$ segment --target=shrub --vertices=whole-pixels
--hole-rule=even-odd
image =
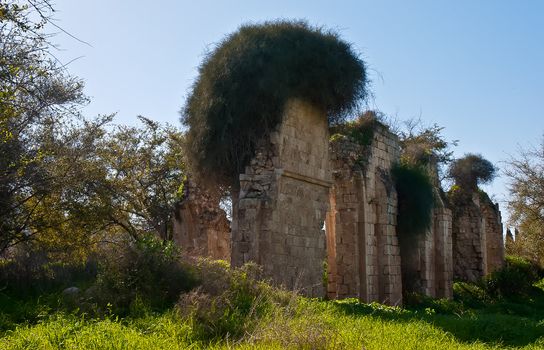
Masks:
[[[207,54],[199,69],[199,74],[182,112],[182,121],[189,129],[187,136],[187,157],[193,161],[192,168],[201,181],[228,187],[237,187],[238,176],[253,155],[257,143],[265,137],[280,123],[285,104],[289,98],[300,98],[327,112],[330,125],[343,119],[348,112],[352,111],[367,94],[365,65],[353,51],[351,45],[340,39],[337,33],[320,28],[313,27],[304,22],[280,20],[261,24],[244,25],[221,41],[214,50]]]
[[[260,270],[255,264],[247,264],[237,269],[230,269],[227,264],[206,260],[202,260],[197,268],[197,273],[199,277],[200,286],[191,292],[182,294],[177,305],[178,309],[185,318],[189,320],[192,326],[194,338],[201,340],[210,340],[225,337],[237,339],[254,329],[257,321],[269,312],[275,303],[285,303],[287,299],[284,293],[275,290],[259,278]]]
[[[378,124],[383,125],[380,120],[381,117],[374,111],[367,111],[356,119],[355,120],[335,125],[330,128],[331,138],[331,143],[342,136],[346,136],[351,140],[356,143],[363,146],[368,146],[372,143],[375,129]]]
[[[448,172],[449,177],[453,179],[460,188],[462,190],[470,193],[477,190],[478,184],[484,184],[490,182],[496,175],[497,170],[492,163],[487,160],[480,155],[476,154],[466,154],[465,156],[454,161],[451,165]]]
[[[523,258],[514,256],[507,256],[505,266],[498,270],[492,273],[484,279],[485,287],[486,291],[491,295],[497,297],[511,297],[527,295],[531,294],[533,290],[533,286],[542,276],[542,270],[535,264]]]
[[[95,289],[92,294],[92,302],[96,303],[100,311],[105,311],[109,307],[111,312],[123,315],[140,306],[146,306],[151,308],[160,309],[173,305],[181,292],[190,290],[197,284],[193,269],[189,264],[182,261],[179,252],[172,242],[167,242],[160,240],[154,236],[147,236],[132,244],[124,245],[107,256],[100,268]]]
[[[455,282],[453,285],[454,300],[460,302],[468,307],[475,308],[479,308],[483,307],[491,302],[491,298],[486,291],[481,285],[481,283],[475,284],[476,283],[460,282]]]

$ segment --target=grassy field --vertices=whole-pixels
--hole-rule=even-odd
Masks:
[[[112,315],[94,318],[74,312],[56,311],[50,307],[53,297],[21,302],[3,295],[2,306],[12,306],[2,310],[3,329],[0,340],[0,349],[176,349],[180,348],[197,349],[281,349],[285,348],[302,349],[502,349],[506,348],[529,349],[544,349],[544,299],[542,295],[519,302],[500,302],[481,308],[471,308],[460,302],[442,301],[426,301],[416,307],[402,309],[373,304],[362,304],[355,300],[333,301],[323,301],[300,298],[286,306],[276,306],[254,322],[245,334],[234,339],[227,334],[219,338],[202,340],[195,331],[195,320],[181,315],[176,309],[168,309],[161,312],[142,310],[138,313],[122,318]],[[13,317],[16,311],[20,314],[19,319]]]
[[[5,277],[0,292],[0,349],[506,349],[544,349],[544,279],[524,261],[509,257],[504,268],[476,284],[454,283],[454,300],[434,299],[413,294],[405,298],[403,307],[390,307],[375,303],[366,305],[354,299],[331,301],[305,298],[291,292],[275,288],[260,278],[260,268],[253,263],[232,270],[226,262],[202,259],[192,265],[182,265],[183,271],[149,257],[163,257],[162,251],[151,252],[128,259],[131,263],[120,269],[107,269],[97,275],[76,275],[68,281],[65,276],[53,284],[29,274],[30,282],[10,283]],[[81,288],[81,293],[67,295],[62,293],[69,282]],[[170,288],[175,294],[159,294]],[[176,272],[182,280],[171,278]]]

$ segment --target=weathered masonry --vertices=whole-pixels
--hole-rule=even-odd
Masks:
[[[286,105],[282,123],[258,146],[254,158],[239,177],[241,190],[232,197],[232,220],[229,231],[227,220],[217,201],[193,185],[189,186],[189,194],[178,210],[175,240],[190,254],[231,260],[233,267],[252,261],[262,265],[265,273],[275,283],[310,296],[337,298],[355,297],[367,302],[376,301],[393,305],[402,304],[403,291],[418,292],[432,297],[451,298],[453,278],[474,280],[502,266],[504,258],[501,217],[497,206],[475,194],[472,200],[463,205],[448,203],[441,191],[435,166],[430,168],[433,178],[435,197],[430,226],[424,234],[414,236],[409,247],[401,245],[397,228],[398,202],[391,170],[399,161],[401,150],[397,136],[377,122],[368,144],[362,145],[345,136],[329,138],[329,130],[325,113],[300,100],[291,100]]]
[[[452,212],[446,205],[441,192],[438,177],[435,166],[430,172],[433,176],[434,194],[434,206],[432,210],[431,223],[429,227],[423,235],[417,236],[415,238],[412,249],[404,249],[402,256],[403,279],[406,285],[404,290],[420,293],[429,296],[439,298],[450,298],[454,295],[452,289],[453,279],[452,228],[453,223]]]
[[[373,139],[368,148],[344,138],[331,141],[332,171],[334,175],[334,183],[330,196],[330,208],[326,223],[328,260],[328,297],[335,298],[357,297],[367,302],[376,301],[391,304],[400,304],[402,299],[401,261],[398,238],[396,232],[397,201],[394,185],[390,175],[390,170],[393,164],[399,160],[400,148],[397,137],[378,125],[374,131]]]
[[[454,278],[473,282],[504,265],[504,256],[503,229],[498,204],[494,204],[486,197],[475,191],[469,200],[456,204],[453,211],[454,216],[453,225],[453,242]]]
[[[220,259],[229,260],[231,251],[230,244],[230,224],[225,213],[219,206],[219,200],[209,194],[191,181],[186,181],[184,200],[177,206],[173,223],[173,239],[176,244],[182,248],[186,254],[194,256],[207,256],[216,259]]]
[[[332,185],[329,164],[328,148],[329,144],[329,135],[326,115],[324,111],[318,110],[299,100],[291,100],[286,106],[283,121],[263,144],[244,173],[240,175],[240,193],[233,201],[232,244],[232,265],[239,266],[249,261],[253,261],[263,266],[265,274],[272,277],[273,281],[290,289],[301,290],[304,294],[312,296],[324,296],[323,273],[323,265],[326,257],[325,242],[325,235],[322,229],[328,205],[329,190]]]

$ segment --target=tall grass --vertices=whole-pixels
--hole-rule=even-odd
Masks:
[[[294,293],[273,288],[260,278],[260,269],[252,264],[239,269],[230,269],[226,263],[202,260],[193,269],[199,285],[190,291],[183,291],[175,307],[153,308],[149,302],[135,299],[128,311],[119,313],[114,305],[105,312],[89,314],[77,309],[68,309],[54,302],[61,294],[50,294],[38,299],[18,299],[15,295],[7,296],[0,290],[0,349],[505,349],[544,349],[544,292],[541,288],[544,282],[535,283],[529,294],[508,298],[490,293],[485,284],[456,283],[454,300],[437,300],[415,295],[408,299],[404,308],[362,303],[354,299],[331,301],[304,298]]]
[[[15,330],[5,332],[0,340],[0,349],[177,349],[184,348],[199,349],[420,349],[544,349],[544,324],[541,313],[530,317],[518,315],[513,310],[467,309],[465,313],[458,313],[450,306],[456,301],[435,301],[424,308],[405,309],[374,304],[363,304],[353,299],[341,301],[323,301],[298,297],[291,294],[291,302],[276,304],[252,320],[253,324],[236,336],[226,333],[219,337],[203,338],[200,327],[192,318],[173,308],[161,313],[146,312],[136,317],[117,318],[114,314],[99,320],[60,312],[52,314],[35,325],[20,325]]]

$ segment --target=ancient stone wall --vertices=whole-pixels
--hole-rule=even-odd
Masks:
[[[453,294],[452,290],[453,278],[452,235],[452,213],[445,203],[439,180],[437,164],[430,163],[427,170],[430,175],[434,194],[434,204],[431,214],[431,223],[425,233],[411,237],[406,241],[401,240],[401,251],[403,276],[405,291],[421,293],[428,296],[442,298],[451,298]]]
[[[252,260],[261,266],[274,283],[310,296],[337,298],[356,297],[366,302],[376,301],[395,305],[402,304],[402,283],[415,285],[414,290],[433,297],[451,298],[453,277],[473,281],[502,265],[504,254],[501,219],[498,207],[481,203],[477,193],[462,205],[456,205],[451,211],[442,200],[437,176],[435,180],[436,203],[432,213],[432,224],[425,234],[414,241],[415,249],[402,258],[396,226],[397,214],[397,196],[391,173],[392,166],[399,161],[400,149],[398,138],[383,126],[377,124],[370,145],[361,145],[344,136],[336,137],[330,144],[326,113],[298,100],[291,100],[286,106],[282,123],[258,145],[255,155],[240,177],[239,191],[232,196],[233,213],[231,245],[226,242],[228,221],[216,211],[217,202],[193,189],[178,210],[175,239],[190,254],[226,258],[231,251],[231,264],[236,267]],[[323,277],[325,260],[327,267],[326,284]],[[403,279],[402,275],[405,271],[411,272]]]
[[[480,278],[504,265],[504,243],[502,230],[501,215],[498,206],[491,203],[488,199],[481,199],[479,193],[474,192],[469,200],[453,202],[453,242],[454,276],[457,279],[475,282]]]
[[[459,203],[454,204],[453,213],[453,223],[452,227],[453,243],[454,278],[457,279],[474,282],[485,275],[485,256],[486,252],[485,245],[485,225],[480,208],[479,194],[475,193],[463,203]]]
[[[486,247],[486,274],[490,273],[499,269],[504,266],[505,260],[505,248],[503,234],[503,228],[501,214],[498,204],[494,204],[490,201],[482,201],[481,206],[482,213],[485,223]]]
[[[357,297],[364,301],[377,301],[394,305],[402,303],[402,291],[400,251],[396,232],[397,198],[390,172],[392,165],[398,161],[400,153],[398,138],[384,127],[378,124],[374,132],[372,143],[365,147],[345,139],[338,139],[331,143],[331,154],[334,183],[330,197],[331,209],[328,214],[326,223],[328,259],[328,296],[334,298]]]
[[[190,181],[187,181],[185,187],[185,199],[176,207],[173,225],[173,241],[187,254],[193,256],[203,256],[218,259],[230,260],[230,223],[226,216],[226,214],[219,206],[219,200],[211,196],[199,187]]]
[[[453,298],[453,253],[452,230],[452,211],[443,204],[437,206],[433,209],[433,213],[434,245],[434,262],[435,272],[434,284],[430,284],[428,289],[425,293],[426,295],[441,298]]]
[[[240,175],[240,191],[233,199],[232,265],[239,266],[248,261],[253,261],[263,266],[264,272],[275,283],[311,296],[324,296],[323,272],[326,253],[323,225],[328,205],[328,197],[331,184],[328,148],[329,133],[326,114],[299,100],[291,100],[286,104],[283,121],[270,136],[270,140],[265,140],[244,173]]]

